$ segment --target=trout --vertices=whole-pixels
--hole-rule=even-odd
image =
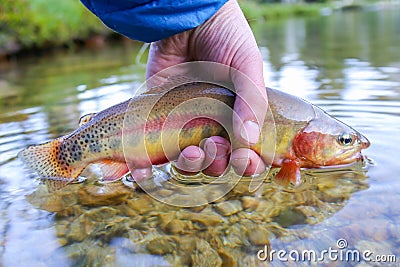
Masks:
[[[30,146],[20,152],[19,156],[26,165],[44,179],[55,181],[63,186],[76,180],[84,169],[90,164],[101,164],[103,172],[103,180],[114,181],[120,178],[134,168],[143,168],[176,160],[181,150],[190,145],[198,145],[205,138],[216,135],[228,137],[235,148],[240,146],[229,133],[229,125],[232,120],[232,108],[236,96],[234,92],[221,86],[205,83],[193,83],[178,86],[169,91],[153,90],[99,112],[83,116],[77,129],[69,134],[43,144]],[[369,147],[370,143],[367,138],[349,126],[329,115],[318,107],[302,99],[277,90],[266,88],[268,97],[267,115],[261,133],[259,142],[251,147],[269,166],[281,168],[275,177],[276,180],[286,184],[290,182],[296,184],[299,180],[301,168],[316,168],[347,164],[361,159],[361,150]]]

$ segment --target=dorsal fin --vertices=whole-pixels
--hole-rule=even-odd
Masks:
[[[185,76],[171,76],[167,78],[165,82],[158,86],[152,87],[145,91],[145,94],[158,94],[166,92],[178,86],[185,84],[195,83],[198,79]]]
[[[88,113],[90,114],[83,115],[79,120],[79,127],[89,122],[96,113]]]

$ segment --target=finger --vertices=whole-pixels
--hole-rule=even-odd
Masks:
[[[204,174],[212,176],[219,176],[223,174],[226,170],[228,166],[231,148],[230,144],[226,139],[219,136],[214,136],[207,139],[204,144],[205,159],[203,164],[205,168],[203,171]]]
[[[258,47],[253,33],[244,15],[236,1],[228,1],[220,10],[218,13],[202,25],[194,30],[193,37],[195,41],[195,58],[210,61],[219,62],[228,66],[232,67],[230,71],[230,77],[234,85],[237,96],[234,105],[234,110],[237,115],[233,117],[234,136],[243,144],[248,145],[252,145],[258,142],[259,136],[265,117],[267,106],[267,96],[264,82],[263,71],[263,59]],[[219,77],[221,81],[224,77]]]
[[[146,70],[147,86],[150,88],[161,84],[166,81],[168,77],[179,75],[185,72],[178,67],[171,68],[169,72],[167,69],[171,67],[179,64],[188,61],[187,54],[187,45],[189,36],[189,32],[185,32],[151,43]]]
[[[240,66],[239,71],[233,71],[232,79],[234,83],[237,96],[234,105],[234,110],[236,114],[233,118],[233,124],[235,137],[244,144],[249,145],[257,144],[260,133],[264,121],[267,108],[267,96],[262,75],[262,60],[261,55],[258,54],[253,57],[246,58]]]
[[[205,158],[205,154],[203,150],[200,148],[196,146],[189,146],[183,150],[179,156],[175,166],[176,166],[178,172],[189,175],[192,174],[196,173],[202,170],[203,163]]]
[[[235,2],[236,10],[239,12],[236,21],[239,25],[243,38],[239,42],[238,49],[232,59],[231,65],[235,70],[231,72],[231,77],[234,84],[237,95],[234,108],[238,116],[234,116],[233,124],[235,136],[244,144],[254,144],[258,142],[259,136],[265,117],[267,106],[267,97],[263,74],[263,59],[256,42],[254,35],[243,14]]]
[[[152,177],[152,167],[147,167],[145,168],[141,168],[132,170],[131,173],[132,178],[136,181],[136,182],[141,181],[148,179]]]
[[[239,175],[248,176],[256,174],[260,174],[265,171],[266,167],[265,163],[263,161],[256,152],[250,149],[246,148],[240,148],[232,152],[231,159],[231,164],[235,171]]]

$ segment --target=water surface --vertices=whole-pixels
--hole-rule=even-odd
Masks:
[[[266,83],[270,86],[307,99],[366,135],[373,144],[365,153],[371,162],[361,170],[346,170],[304,174],[311,180],[306,186],[294,192],[287,192],[272,183],[266,183],[255,193],[249,193],[245,183],[239,185],[219,202],[193,209],[178,208],[159,203],[142,192],[133,190],[122,184],[103,186],[92,180],[82,184],[75,184],[57,193],[49,194],[30,172],[25,170],[15,155],[27,145],[43,142],[74,130],[81,115],[103,109],[130,97],[144,80],[145,65],[135,61],[140,44],[111,44],[100,50],[65,51],[14,58],[8,66],[0,66],[0,254],[3,266],[66,266],[85,265],[124,266],[135,261],[135,266],[202,265],[207,263],[233,265],[256,265],[265,263],[258,260],[255,254],[267,244],[268,249],[302,250],[306,249],[320,251],[330,248],[337,249],[337,240],[344,239],[347,243],[346,249],[371,250],[376,255],[396,255],[400,261],[400,189],[398,154],[400,147],[400,14],[398,7],[391,10],[372,10],[368,12],[336,13],[330,16],[306,19],[298,18],[274,21],[254,21],[253,26],[264,57]],[[335,262],[337,266],[356,265],[356,262]],[[274,259],[272,266],[286,265],[284,262]]]

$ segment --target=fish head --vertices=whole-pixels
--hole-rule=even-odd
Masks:
[[[360,160],[362,156],[360,151],[369,147],[370,143],[368,139],[360,133],[344,123],[330,116],[323,111],[319,111],[315,119],[311,120],[307,126],[296,135],[293,144],[293,149],[296,155],[303,163],[304,167],[311,167],[330,166],[348,164]]]

